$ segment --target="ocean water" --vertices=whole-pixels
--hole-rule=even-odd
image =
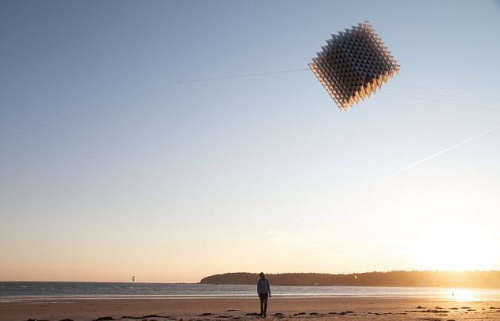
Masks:
[[[110,283],[78,282],[0,282],[0,301],[37,300],[82,298],[86,299],[107,298],[164,298],[201,297],[248,297],[256,295],[256,287],[252,285],[228,285],[194,284],[156,283]],[[461,289],[418,287],[372,287],[350,286],[272,286],[273,296],[347,296],[370,297],[422,297],[452,299],[463,301],[484,300],[500,300],[500,289]]]

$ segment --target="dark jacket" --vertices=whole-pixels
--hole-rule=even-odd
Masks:
[[[260,277],[257,283],[257,292],[259,295],[262,294],[269,294],[270,296],[271,292],[269,282],[266,278],[262,279]]]

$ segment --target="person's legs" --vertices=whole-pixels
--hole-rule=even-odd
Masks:
[[[263,317],[266,317],[267,311],[268,296],[266,294],[264,298],[263,302],[264,300],[263,313]]]
[[[264,314],[264,296],[261,294],[259,294],[260,304],[260,316],[263,316]]]

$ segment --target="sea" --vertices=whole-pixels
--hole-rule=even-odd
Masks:
[[[197,297],[201,298],[220,297],[251,297],[256,295],[256,285],[227,285],[183,283],[141,283],[137,282],[119,283],[87,282],[0,282],[0,302],[49,300],[86,299],[112,298],[117,299],[125,298],[150,299]],[[286,297],[315,297],[319,296],[332,297],[344,296],[349,297],[378,297],[397,298],[420,297],[465,301],[500,300],[500,289],[463,289],[424,287],[396,287],[332,286],[275,286],[272,289],[273,296]]]

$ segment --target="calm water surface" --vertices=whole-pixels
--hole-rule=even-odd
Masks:
[[[35,300],[39,299],[98,298],[131,298],[193,297],[212,297],[216,296],[231,297],[242,297],[255,296],[256,290],[255,285],[228,285],[194,284],[150,283],[104,283],[82,282],[0,282],[0,301]],[[350,286],[272,286],[273,295],[278,296],[347,296],[370,297],[422,297],[452,299],[465,301],[478,300],[500,300],[500,289],[462,289],[415,287],[372,287]]]

